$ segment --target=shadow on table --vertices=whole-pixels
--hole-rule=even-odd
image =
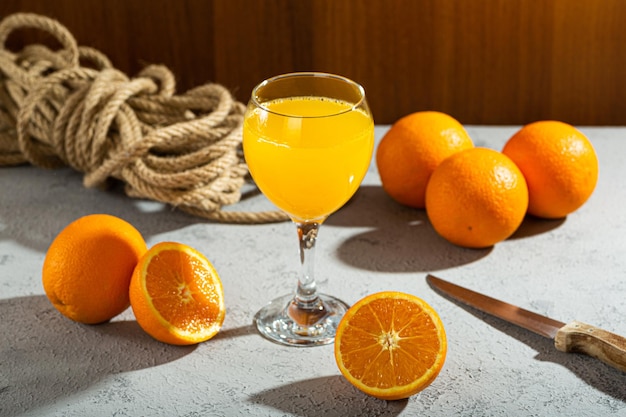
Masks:
[[[341,227],[361,227],[370,229],[351,237],[342,243],[338,250],[337,255],[343,262],[362,269],[390,272],[425,272],[446,269],[475,262],[488,255],[494,248],[474,249],[464,248],[451,244],[437,234],[430,224],[425,210],[414,209],[400,205],[387,196],[381,186],[361,186],[353,199],[338,212],[330,216],[325,224]],[[511,239],[520,239],[547,232],[561,225],[565,219],[553,220],[544,220],[528,216]]]
[[[78,218],[89,214],[105,212],[122,218],[137,228],[146,239],[153,236],[199,223],[209,223],[208,220],[183,212],[163,203],[128,197],[121,182],[112,181],[106,190],[83,187],[83,174],[69,168],[51,169],[35,168],[28,165],[3,169],[2,175],[6,175],[11,186],[3,186],[3,192],[7,194],[0,199],[0,240],[10,240],[43,253],[47,250],[54,237],[67,225]]]
[[[390,401],[378,400],[359,391],[347,382],[342,376],[336,375],[299,381],[260,392],[251,396],[248,401],[253,403],[271,407],[286,414],[305,417],[321,416],[325,417],[340,416],[345,417],[371,415],[392,417],[400,414],[406,407],[408,400]]]
[[[142,331],[136,321],[115,321],[98,325],[85,325],[74,322],[64,317],[53,308],[44,295],[0,300],[0,415],[17,415],[67,398],[112,375],[156,366],[176,360],[192,352],[196,347],[175,347],[158,342]],[[123,387],[119,389],[120,398],[124,397]],[[117,395],[110,391],[105,395]]]
[[[400,205],[391,199],[380,186],[362,186],[355,197],[338,212],[330,216],[326,223],[333,226],[344,227],[360,227],[369,229],[346,239],[338,248],[337,255],[342,262],[362,269],[389,272],[419,272],[434,271],[472,263],[488,255],[492,249],[468,249],[452,245],[437,234],[429,223],[425,210],[414,209]]]
[[[259,334],[255,325],[253,323],[248,325],[231,328],[223,328],[214,336],[215,340],[222,339],[227,339],[245,336],[257,335]]]
[[[624,373],[594,358],[582,354],[566,353],[557,350],[552,339],[544,337],[468,306],[452,298],[441,292],[436,288],[432,287],[434,291],[496,329],[524,343],[537,352],[536,360],[556,363],[568,369],[589,385],[602,392],[620,401],[626,402],[626,385],[624,385]]]
[[[530,237],[548,232],[559,227],[566,222],[566,218],[556,219],[543,219],[529,215],[528,214],[518,229],[509,239],[521,239]]]

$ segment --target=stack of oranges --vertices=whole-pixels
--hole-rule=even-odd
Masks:
[[[568,124],[557,121],[539,121],[524,126],[509,139],[501,151],[475,146],[462,125],[452,117],[441,112],[428,111],[414,113],[404,117],[395,123],[382,139],[377,150],[376,161],[383,188],[394,200],[411,207],[424,208],[434,229],[447,240],[459,246],[475,248],[489,247],[511,236],[521,224],[526,214],[549,219],[562,218],[581,207],[592,194],[598,179],[598,160],[592,144],[580,131]]]

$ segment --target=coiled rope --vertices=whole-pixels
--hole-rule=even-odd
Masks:
[[[279,211],[247,212],[222,210],[223,206],[238,203],[248,172],[240,150],[244,105],[236,101],[222,85],[211,83],[194,88],[181,95],[176,95],[174,75],[165,67],[157,65],[148,66],[132,79],[113,67],[107,57],[95,49],[78,45],[69,31],[57,21],[37,14],[16,13],[0,21],[0,166],[11,166],[28,163],[44,168],[67,166],[84,173],[83,183],[87,187],[101,187],[111,178],[123,181],[127,195],[166,203],[189,213],[215,221],[233,223],[262,223],[288,220],[287,216]],[[51,33],[63,46],[56,52],[41,44],[28,45],[18,52],[10,52],[5,45],[11,32],[24,28],[32,28]]]

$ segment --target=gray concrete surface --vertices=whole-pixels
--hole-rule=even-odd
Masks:
[[[67,169],[49,171],[28,166],[0,168],[0,416],[539,416],[626,416],[626,375],[586,356],[556,352],[551,341],[448,301],[429,288],[424,279],[428,272],[564,321],[576,319],[626,335],[626,128],[582,128],[597,149],[601,173],[595,193],[585,206],[562,221],[526,220],[516,236],[487,250],[472,250],[453,247],[435,234],[422,211],[405,208],[394,203],[383,193],[374,163],[355,198],[323,226],[319,239],[316,270],[321,289],[352,303],[369,293],[384,290],[412,292],[426,300],[439,312],[448,332],[449,346],[447,362],[439,377],[423,392],[405,401],[387,402],[365,396],[342,378],[335,364],[332,346],[302,349],[279,346],[260,337],[252,327],[252,316],[266,301],[295,287],[297,261],[295,228],[289,223],[251,226],[212,224],[157,203],[130,199],[115,189],[107,191],[83,188],[80,174]],[[155,342],[138,327],[130,309],[109,323],[96,326],[80,325],[62,317],[45,298],[41,282],[41,268],[47,247],[58,232],[72,220],[97,211],[125,218],[143,233],[149,245],[168,239],[186,243],[205,253],[222,275],[228,312],[221,332],[212,340],[194,347],[175,347]],[[477,145],[500,149],[517,127],[467,127]],[[261,195],[239,203],[231,209],[258,210],[271,207]],[[382,126],[376,131],[379,140],[387,128]]]

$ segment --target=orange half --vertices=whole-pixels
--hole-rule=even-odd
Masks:
[[[348,310],[338,327],[335,340],[335,358],[340,371],[349,382],[365,393],[381,399],[392,400],[407,398],[424,389],[433,382],[441,370],[445,361],[447,349],[447,342],[444,327],[437,313],[423,300],[410,294],[388,291],[369,295],[358,302]]]
[[[205,341],[217,334],[223,323],[225,315],[225,308],[222,283],[214,267],[203,254],[184,244],[172,242],[162,242],[150,248],[137,265],[132,276],[130,288],[130,301],[136,320],[145,331],[157,340],[170,344],[183,345],[193,344]]]

